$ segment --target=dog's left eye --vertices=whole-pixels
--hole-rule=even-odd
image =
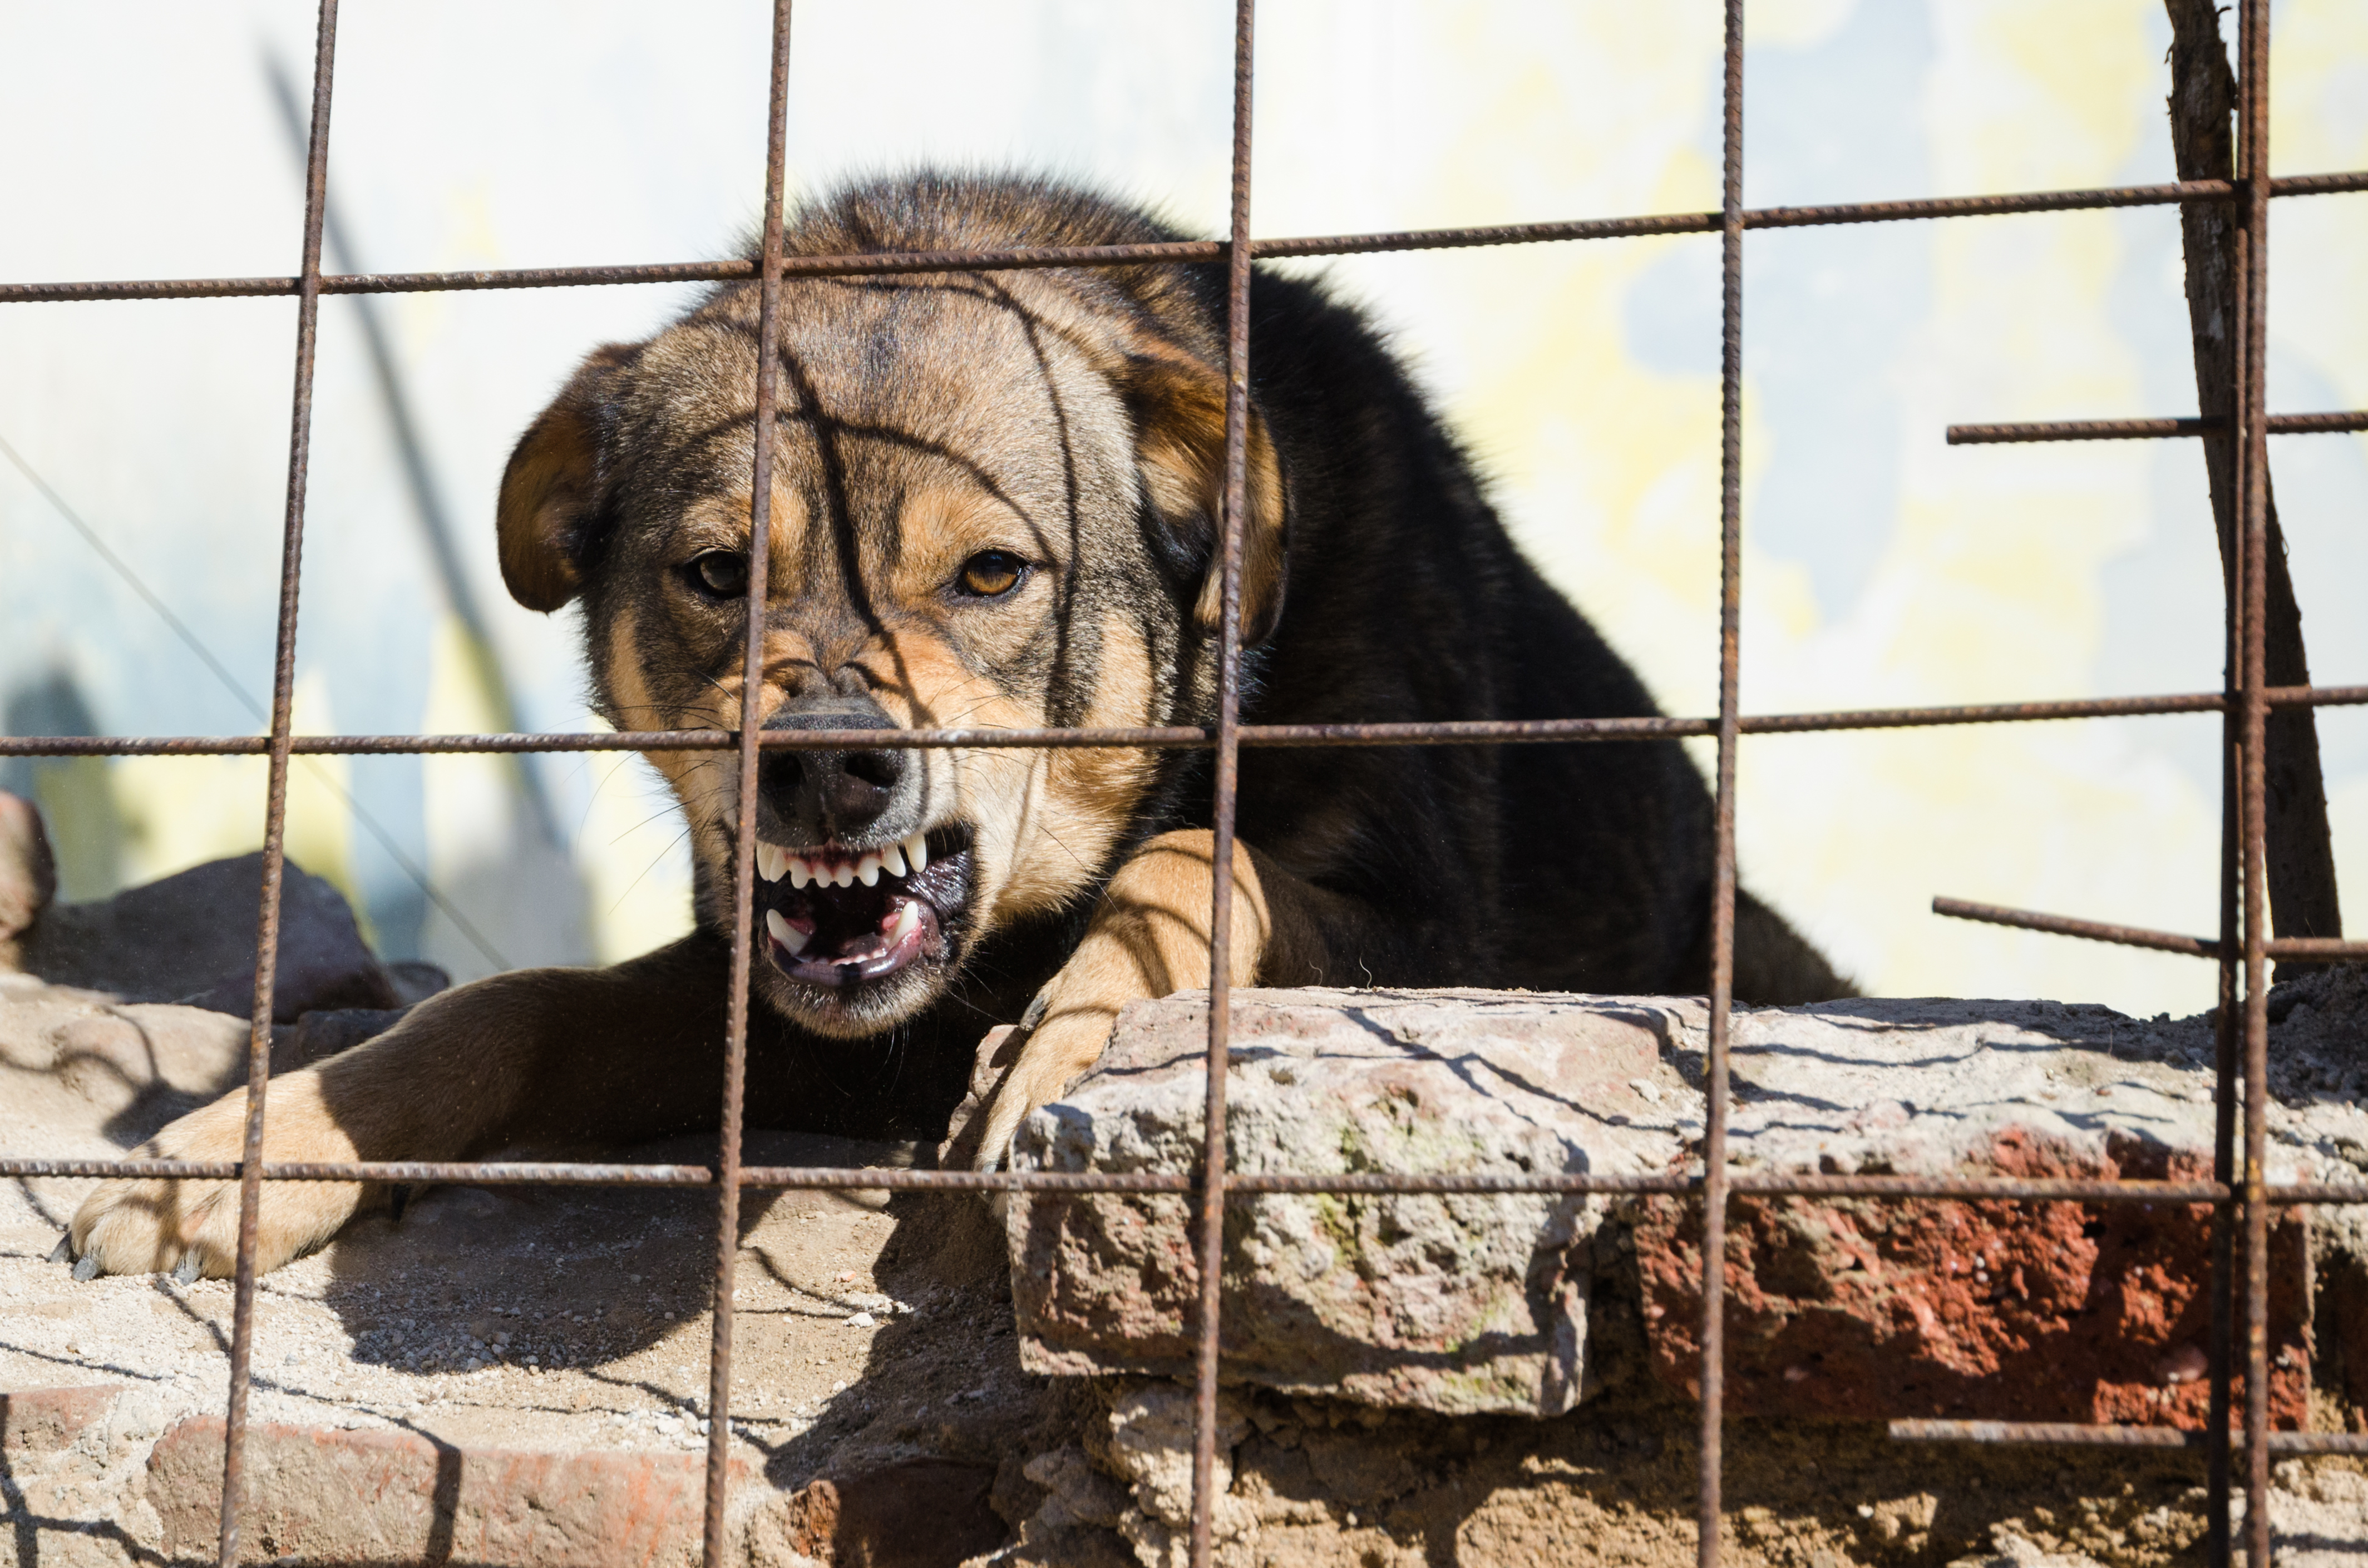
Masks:
[[[1028,564],[1022,558],[1008,551],[990,550],[975,554],[964,562],[958,579],[959,587],[966,594],[981,597],[998,597],[1010,592],[1023,580],[1029,569]]]
[[[692,559],[683,569],[694,587],[712,597],[724,597],[745,595],[747,588],[747,564],[745,557],[735,552],[719,550],[705,552]]]

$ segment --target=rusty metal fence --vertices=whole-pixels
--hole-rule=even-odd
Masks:
[[[1474,228],[1256,240],[1249,235],[1254,0],[1235,0],[1230,230],[1224,241],[785,258],[782,230],[791,0],[774,0],[762,256],[760,259],[471,272],[324,275],[321,269],[338,0],[319,0],[301,270],[290,276],[0,286],[0,302],[294,295],[300,306],[269,733],[249,737],[0,737],[0,756],[266,755],[269,765],[245,1151],[238,1162],[0,1158],[0,1176],[236,1178],[241,1200],[219,1550],[223,1568],[238,1561],[256,1288],[258,1200],[263,1181],[531,1183],[713,1187],[719,1199],[704,1527],[705,1562],[723,1563],[738,1200],[743,1187],[1186,1193],[1197,1199],[1200,1231],[1191,1562],[1210,1562],[1224,1209],[1229,1202],[1277,1192],[1576,1192],[1683,1194],[1702,1203],[1699,1562],[1720,1561],[1725,1212],[1733,1194],[2213,1205],[2211,1416],[2207,1430],[2044,1423],[1895,1421],[1895,1438],[2203,1449],[2208,1454],[2210,1560],[2230,1561],[2235,1456],[2244,1457],[2245,1550],[2255,1568],[2270,1564],[2269,1463],[2271,1454],[2368,1453],[2368,1436],[2269,1430],[2267,1219],[2274,1204],[2368,1203],[2368,1184],[2266,1184],[2267,960],[2368,960],[2368,941],[2270,937],[2265,865],[2264,733],[2271,709],[2368,703],[2368,687],[2266,686],[2267,435],[2368,430],[2368,411],[2269,416],[2263,403],[2270,201],[2276,198],[2368,191],[2368,171],[2273,178],[2269,174],[2268,0],[2240,0],[2237,76],[2241,166],[2235,179],[1807,207],[1743,207],[1743,0],[1725,0],[1723,199],[1719,210]],[[1242,747],[1607,743],[1715,736],[1715,838],[1705,1125],[1700,1169],[1660,1175],[1234,1175],[1225,1166],[1228,976],[1214,965],[1208,1022],[1206,1146],[1199,1176],[744,1166],[740,1157],[753,905],[754,813],[738,821],[725,1085],[717,1165],[631,1165],[570,1163],[265,1163],[262,1154],[290,761],[294,755],[719,750],[735,753],[741,791],[752,793],[761,749],[1140,747],[1215,751],[1213,951],[1229,949],[1237,755]],[[1213,728],[768,732],[758,729],[759,646],[749,639],[739,731],[293,736],[291,716],[316,332],[322,295],[757,279],[764,340],[775,336],[783,278],[1223,262],[1228,304],[1219,716]],[[2185,418],[1952,426],[1952,444],[2196,437],[2233,441],[2241,504],[2226,619],[2229,667],[2223,690],[2134,698],[1746,716],[1739,712],[1742,240],[1748,230],[2187,204],[2234,206],[2240,284],[2233,421]],[[1720,698],[1716,717],[1265,726],[1240,722],[1239,626],[1251,266],[1257,259],[1592,240],[1713,232],[1722,237]],[[2220,711],[2233,797],[2224,813],[2219,934],[2212,939],[1941,899],[1935,912],[2218,960],[2215,1164],[2212,1181],[1954,1178],[1732,1174],[1725,1164],[1736,869],[1735,797],[1738,738],[1758,734],[2204,712]],[[765,603],[776,373],[772,356],[758,357],[748,613]]]

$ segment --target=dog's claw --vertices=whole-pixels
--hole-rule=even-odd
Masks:
[[[86,1282],[97,1277],[101,1271],[99,1258],[96,1252],[85,1252],[76,1263],[72,1277],[78,1282]]]
[[[411,1189],[408,1184],[395,1184],[390,1190],[391,1224],[400,1224],[406,1208]]]
[[[179,1284],[188,1285],[196,1282],[200,1275],[199,1256],[194,1247],[184,1253],[178,1264],[173,1272],[173,1277]]]
[[[70,1232],[62,1234],[56,1245],[48,1256],[47,1261],[53,1264],[72,1261],[74,1256]]]

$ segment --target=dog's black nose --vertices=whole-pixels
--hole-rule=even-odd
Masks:
[[[793,839],[814,845],[857,837],[891,808],[909,773],[907,754],[900,750],[768,750],[759,767],[759,788],[764,802]],[[777,711],[766,723],[767,732],[894,729],[898,727],[884,710],[870,701],[835,699]]]

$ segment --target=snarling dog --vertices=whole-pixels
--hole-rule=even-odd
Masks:
[[[1093,1063],[1125,1003],[1209,983],[1212,852],[1209,754],[1137,749],[905,749],[768,750],[754,797],[741,801],[731,752],[653,754],[687,814],[696,869],[696,932],[648,956],[604,969],[507,972],[431,999],[377,1040],[271,1084],[264,1150],[270,1161],[461,1160],[505,1148],[606,1145],[713,1125],[720,1099],[735,827],[752,811],[759,846],[747,1113],[756,1125],[939,1140],[990,1025],[1020,1022],[951,1157],[992,1167],[1022,1117]],[[789,279],[782,293],[760,709],[768,731],[1211,724],[1214,721],[1225,403],[1222,268],[1144,266]],[[1471,984],[1633,994],[1705,987],[1713,823],[1705,786],[1676,743],[1248,750],[1240,762],[1232,983]],[[1650,715],[1641,682],[1510,543],[1463,454],[1360,315],[1311,282],[1260,273],[1252,287],[1241,618],[1246,721],[1281,723]],[[597,349],[517,445],[498,498],[500,563],[513,596],[538,612],[579,601],[598,710],[623,729],[736,729],[742,711],[759,291],[724,286],[648,342]],[[795,256],[1132,244],[1176,237],[1140,213],[1051,183],[922,175],[850,188],[800,213],[787,237]],[[69,1236],[105,1271],[232,1269],[238,1201],[230,1183],[114,1180],[82,1205]],[[1738,916],[1736,991],[1763,1003],[1816,999],[1848,989],[1779,917],[1746,896]],[[381,1192],[359,1184],[267,1184],[257,1256],[267,1269],[320,1243]],[[143,1152],[185,1160],[238,1157],[243,1093],[174,1122]]]

